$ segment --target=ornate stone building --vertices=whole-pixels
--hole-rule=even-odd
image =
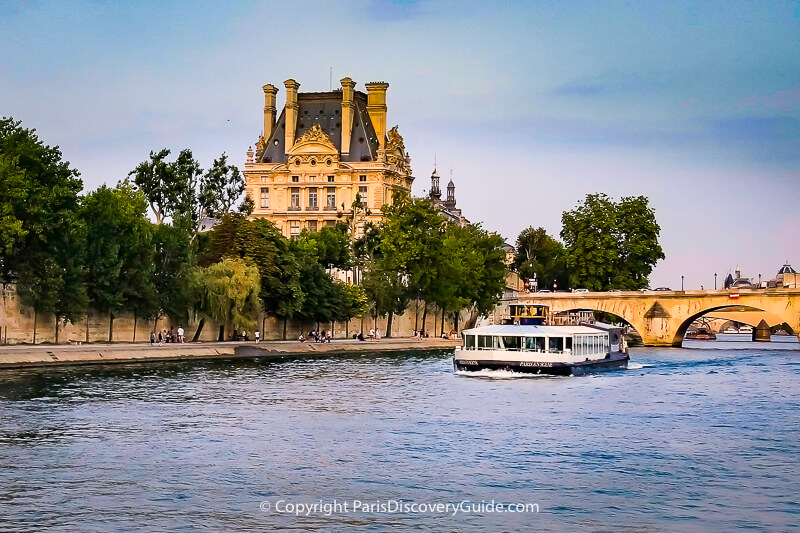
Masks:
[[[456,208],[455,187],[452,176],[447,186],[447,193],[445,201],[441,199],[440,178],[435,168],[431,176],[431,187],[429,193],[429,197],[445,218],[452,222],[456,223],[463,226],[470,222],[463,216],[461,209]]]
[[[394,191],[410,192],[413,179],[410,168],[410,158],[396,126],[387,131],[386,82],[366,83],[366,94],[355,89],[356,82],[345,76],[341,81],[341,89],[328,92],[298,93],[299,83],[292,79],[285,80],[286,104],[277,119],[276,95],[279,89],[270,84],[263,86],[265,97],[263,130],[253,151],[252,147],[248,150],[244,173],[247,184],[247,193],[255,203],[252,218],[264,217],[272,221],[289,237],[297,236],[303,229],[314,231],[325,225],[334,225],[340,216],[350,221],[359,231],[367,221],[377,222],[381,216],[380,207],[391,202]]]

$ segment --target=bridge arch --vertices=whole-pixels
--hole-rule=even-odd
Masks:
[[[754,311],[766,313],[765,309],[761,309],[750,306],[734,305],[729,304],[727,305],[722,305],[714,306],[688,316],[678,327],[676,331],[672,342],[673,346],[681,346],[686,332],[691,324],[697,319],[709,313],[722,310],[735,308],[738,309],[745,309],[749,311]],[[748,324],[755,328],[759,324]],[[741,322],[745,324],[750,322]]]

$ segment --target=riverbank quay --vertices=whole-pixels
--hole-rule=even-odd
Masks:
[[[439,339],[385,338],[377,341],[335,340],[329,343],[319,343],[292,341],[232,342],[217,342],[170,344],[155,347],[148,344],[98,344],[71,346],[55,345],[17,346],[7,346],[0,348],[0,369],[70,365],[107,364],[217,359],[253,358],[315,357],[333,355],[351,355],[365,353],[450,349],[460,344],[461,340]]]

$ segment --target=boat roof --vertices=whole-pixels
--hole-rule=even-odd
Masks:
[[[576,334],[601,334],[605,332],[585,326],[557,326],[535,325],[492,325],[464,330],[463,329],[462,334],[498,335],[505,336],[519,336],[536,335],[559,336],[566,336]]]

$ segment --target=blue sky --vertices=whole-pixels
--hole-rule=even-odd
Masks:
[[[656,266],[651,285],[678,287],[684,274],[687,288],[712,287],[714,271],[723,276],[739,262],[746,276],[771,278],[785,260],[800,264],[800,2],[419,2],[411,1],[303,2],[49,2],[0,0],[0,114],[15,116],[61,150],[80,171],[88,189],[123,178],[152,149],[190,147],[205,167],[223,151],[240,164],[261,130],[264,82],[280,86],[290,76],[301,83],[301,91],[328,90],[330,66],[334,81],[348,75],[359,83],[388,81],[389,123],[398,124],[411,154],[418,195],[427,189],[435,156],[442,176],[453,172],[459,205],[467,216],[513,241],[520,230],[532,224],[559,233],[561,211],[572,208],[589,192],[648,196],[656,210],[667,259]]]

